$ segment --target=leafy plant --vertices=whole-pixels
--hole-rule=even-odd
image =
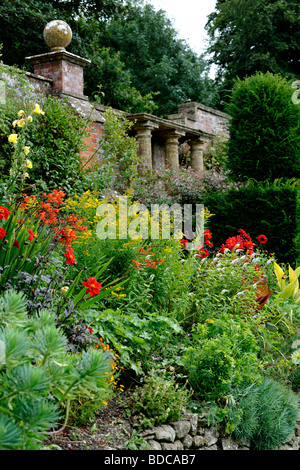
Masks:
[[[10,312],[10,318],[5,315],[1,314],[0,336],[1,352],[0,375],[0,449],[21,450],[37,449],[53,427],[57,427],[64,414],[67,423],[72,402],[83,397],[87,399],[98,398],[101,392],[103,399],[109,395],[110,385],[113,380],[112,375],[114,359],[110,352],[91,348],[76,355],[69,352],[67,339],[61,329],[57,328],[55,316],[50,312],[45,310],[26,318],[24,314],[26,310],[26,299],[19,293],[8,291],[1,299],[1,309],[3,313]]]
[[[138,387],[133,393],[128,404],[133,419],[136,424],[144,428],[150,427],[168,422],[177,420],[181,417],[188,400],[189,394],[185,386],[179,386],[175,381],[173,376],[167,377],[165,371],[162,375],[158,375],[153,369],[145,379],[142,387]]]
[[[233,434],[235,438],[249,440],[254,449],[265,450],[273,450],[279,447],[285,443],[295,430],[297,420],[299,417],[299,406],[297,395],[285,387],[280,383],[270,378],[265,378],[260,381],[252,383],[237,389],[233,394],[234,398],[230,406],[228,420],[233,426]]]
[[[288,269],[288,282],[287,284],[286,274],[280,266],[274,261],[274,270],[276,277],[278,285],[279,291],[278,297],[283,300],[292,299],[295,304],[300,303],[300,294],[299,283],[298,278],[300,274],[300,266],[294,271],[289,264]]]

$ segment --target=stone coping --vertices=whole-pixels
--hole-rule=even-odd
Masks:
[[[88,65],[92,62],[88,59],[83,58],[67,51],[55,51],[41,54],[33,56],[26,57],[27,61],[34,65],[38,65],[43,63],[59,61],[60,60],[64,60],[70,63],[83,67]]]

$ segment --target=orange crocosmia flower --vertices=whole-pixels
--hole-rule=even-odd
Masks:
[[[72,241],[76,240],[77,238],[76,233],[77,232],[68,228],[57,230],[55,227],[55,231],[57,231],[58,238],[61,244],[62,244],[67,247],[70,247]]]
[[[93,297],[101,292],[100,291],[100,290],[102,286],[101,283],[98,283],[95,278],[91,278],[91,277],[88,279],[89,280],[82,283],[83,286],[87,287],[86,292],[86,293],[90,293],[90,296]]]
[[[30,241],[35,239],[37,236],[36,232],[35,234],[31,229],[28,229],[28,231],[29,235],[28,240],[30,240]]]
[[[139,269],[141,265],[141,263],[140,262],[136,260],[132,260],[132,262],[136,265],[137,269]]]
[[[4,218],[6,221],[7,219],[10,214],[10,212],[6,207],[0,206],[0,220],[2,220]]]
[[[64,191],[59,191],[55,189],[54,190],[53,192],[46,195],[48,204],[49,203],[52,204],[57,207],[61,205],[66,194]]]

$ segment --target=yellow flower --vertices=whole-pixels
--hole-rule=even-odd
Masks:
[[[19,127],[23,127],[25,124],[25,120],[23,119],[21,119],[17,121],[17,126]]]
[[[26,171],[23,175],[24,178],[28,178],[29,176],[29,175]]]
[[[25,114],[24,110],[20,110],[17,114],[19,117]]]
[[[215,321],[211,319],[207,319],[206,321],[207,323],[211,323],[211,324],[215,323]]]
[[[106,407],[108,405],[107,402],[103,401],[102,402]]]
[[[29,146],[25,146],[24,145],[23,150],[26,156],[27,154],[28,156],[29,150],[30,152],[30,147]]]
[[[34,113],[39,114],[45,114],[44,111],[42,111],[39,104],[35,104],[35,106]]]
[[[166,247],[164,251],[168,253],[172,253],[173,252],[172,248],[168,247]]]
[[[12,124],[14,128],[15,128],[18,122],[17,118],[16,120],[14,120]]]
[[[69,288],[68,286],[63,286],[61,289],[61,293],[63,293],[63,294],[68,292]]]
[[[16,145],[18,137],[18,135],[14,133],[10,135],[9,134],[8,141],[14,144],[15,145]]]
[[[27,159],[26,162],[26,167],[28,168],[32,168],[32,164],[31,160]]]
[[[29,122],[32,122],[33,120],[32,116],[29,115],[26,120]]]

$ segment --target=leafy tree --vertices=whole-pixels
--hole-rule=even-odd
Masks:
[[[279,73],[288,78],[300,77],[300,56],[299,52],[300,34],[300,4],[298,0],[217,0],[216,5],[216,10],[209,15],[206,29],[210,38],[210,44],[207,51],[212,56],[211,61],[218,66],[217,81],[222,83],[222,101],[226,100],[226,90],[230,90],[236,77],[242,79],[253,74],[257,71]]]
[[[154,91],[159,93],[155,99],[158,106],[157,115],[166,116],[177,111],[177,106],[181,103],[189,101],[199,101],[209,106],[214,106],[217,94],[212,80],[208,76],[208,66],[204,59],[192,51],[183,40],[178,39],[177,34],[166,14],[163,10],[156,11],[150,4],[141,4],[127,10],[123,16],[115,18],[107,24],[102,43],[116,52],[120,50],[120,58],[125,64],[131,73],[133,85],[144,95]]]

